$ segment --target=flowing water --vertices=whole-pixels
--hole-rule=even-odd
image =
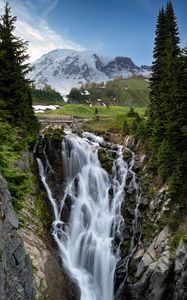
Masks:
[[[130,166],[123,159],[123,147],[119,145],[115,146],[115,150],[109,150],[115,154],[115,158],[113,162],[112,173],[109,175],[101,166],[98,156],[98,150],[103,142],[102,138],[89,133],[84,133],[82,138],[69,132],[62,142],[62,153],[63,169],[65,174],[64,183],[65,188],[59,204],[55,198],[48,184],[48,172],[52,170],[46,155],[46,161],[44,165],[39,157],[37,159],[40,175],[53,209],[54,215],[54,221],[52,225],[52,233],[58,245],[63,264],[71,274],[77,281],[81,292],[81,300],[114,300],[114,275],[117,262],[120,256],[119,249],[119,242],[117,246],[114,243],[116,235],[120,241],[124,230],[124,221],[121,215],[121,204],[124,199],[124,188],[126,184],[128,171],[132,173],[132,183],[136,184],[132,167],[134,162],[132,157]],[[64,222],[62,216],[65,201],[67,198],[71,199],[71,209],[68,222]],[[134,230],[136,230],[136,224],[138,216],[138,198],[135,211]],[[131,248],[135,247],[135,241],[131,240]]]

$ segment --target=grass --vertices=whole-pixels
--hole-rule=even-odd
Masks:
[[[135,77],[125,78],[118,78],[107,82],[104,88],[99,84],[88,84],[87,83],[86,88],[90,93],[89,98],[93,100],[97,100],[99,98],[105,103],[122,105],[126,104],[130,101],[132,105],[136,106],[141,107],[147,106],[148,102],[149,94],[149,82],[140,76],[133,76]]]
[[[98,116],[102,118],[113,118],[119,115],[124,115],[129,111],[129,107],[127,106],[110,106],[109,108],[102,106],[95,106],[91,107],[87,105],[73,104],[69,104],[65,105],[61,108],[57,110],[47,112],[49,113],[47,114],[54,115],[67,115],[77,117],[86,118],[90,118],[96,116]],[[140,116],[143,116],[145,112],[145,108],[134,108],[135,111],[138,112]],[[97,115],[95,112],[97,108]]]

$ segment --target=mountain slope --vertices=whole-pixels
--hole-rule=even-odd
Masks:
[[[45,84],[49,84],[53,88],[59,92],[64,95],[68,94],[72,87],[78,87],[85,83],[92,82],[100,82],[110,80],[116,77],[121,76],[127,77],[133,74],[141,74],[147,76],[150,72],[149,67],[145,66],[137,67],[130,58],[126,57],[117,57],[113,58],[97,54],[91,51],[80,51],[60,49],[56,49],[44,55],[39,59],[32,65],[32,70],[29,75],[30,79],[34,80],[37,88],[42,88]]]

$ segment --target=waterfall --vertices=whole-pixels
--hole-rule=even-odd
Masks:
[[[121,205],[124,200],[124,189],[126,185],[127,175],[130,171],[132,175],[131,184],[138,190],[138,185],[136,185],[135,175],[132,169],[134,162],[134,155],[129,164],[123,160],[123,146],[115,145],[115,150],[111,150],[115,155],[110,176],[102,167],[98,157],[98,150],[101,146],[103,142],[102,138],[89,133],[84,133],[82,138],[74,134],[68,133],[62,142],[62,153],[63,171],[65,175],[64,182],[64,191],[60,203],[54,198],[53,193],[48,183],[48,171],[52,169],[45,152],[45,165],[39,157],[37,159],[40,176],[52,206],[54,214],[54,220],[52,226],[52,234],[59,248],[61,258],[64,266],[76,280],[80,288],[81,294],[81,300],[114,300],[114,275],[117,262],[120,257],[119,245],[124,233],[125,227],[124,220],[121,214]],[[71,205],[70,213],[68,221],[63,220],[63,211],[66,199],[70,199]],[[133,224],[133,233],[135,233],[137,225],[139,196],[137,196],[135,214],[135,218]],[[131,242],[132,251],[135,246],[135,234]],[[116,236],[119,242],[115,242]]]

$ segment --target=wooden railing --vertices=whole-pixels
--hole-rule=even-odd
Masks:
[[[62,115],[64,116],[41,116],[41,114],[38,118],[41,123],[44,124],[52,124],[67,123],[73,123],[75,122],[75,118],[70,116]]]

